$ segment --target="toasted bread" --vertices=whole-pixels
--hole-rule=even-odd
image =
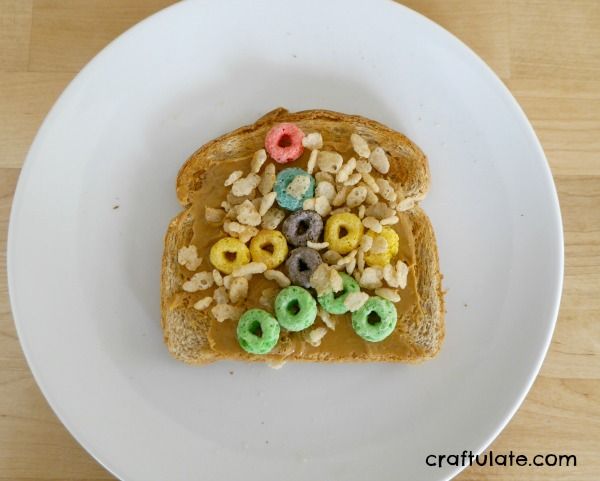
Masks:
[[[323,350],[316,352],[287,356],[287,360],[306,361],[349,362],[354,361],[418,362],[434,357],[440,349],[445,334],[444,317],[444,306],[438,260],[438,254],[433,230],[428,218],[421,208],[415,207],[409,211],[415,243],[415,249],[418,260],[416,266],[416,280],[420,301],[420,308],[406,313],[403,319],[399,319],[399,323],[407,326],[406,335],[407,349],[394,355],[379,356],[375,355],[359,355],[350,351],[346,357],[334,356]],[[196,311],[188,305],[177,303],[177,296],[187,275],[177,262],[177,252],[183,246],[188,245],[192,237],[193,215],[189,208],[171,221],[165,239],[165,248],[162,264],[162,326],[166,345],[175,358],[190,364],[202,364],[212,362],[224,358],[212,350],[207,338],[210,316],[209,311]],[[254,356],[241,351],[235,359],[247,361],[269,361],[276,362],[280,356]]]
[[[389,154],[391,165],[387,178],[394,183],[404,198],[412,198],[418,201],[425,197],[430,185],[430,178],[427,160],[421,149],[405,136],[380,123],[361,116],[351,115],[324,110],[310,110],[292,113],[282,108],[278,108],[263,116],[253,124],[242,127],[207,143],[196,151],[184,164],[178,173],[176,189],[178,199],[182,206],[188,206],[202,183],[203,177],[215,163],[250,156],[259,149],[263,148],[266,132],[276,123],[289,122],[294,123],[304,130],[326,132],[328,146],[342,152],[347,146],[351,133],[358,133],[368,141],[377,143]]]
[[[357,362],[417,362],[434,357],[439,350],[444,338],[444,303],[436,242],[432,226],[424,211],[417,205],[399,214],[407,231],[414,254],[410,276],[415,293],[413,301],[399,314],[395,338],[382,349],[372,347],[371,343],[359,339],[341,348],[335,345],[335,339],[352,333],[348,320],[341,319],[336,330],[329,332],[320,346],[307,346],[299,333],[283,334],[278,345],[267,355],[250,354],[241,349],[222,349],[210,335],[211,329],[225,329],[231,331],[235,321],[229,320],[221,324],[216,322],[209,309],[197,310],[192,307],[198,297],[183,292],[182,287],[193,273],[178,263],[178,253],[181,248],[190,245],[194,237],[194,216],[198,214],[192,204],[211,200],[200,198],[203,184],[216,165],[249,158],[264,145],[265,134],[273,125],[282,122],[293,122],[307,132],[320,131],[327,140],[328,147],[342,151],[347,150],[348,138],[353,133],[359,133],[363,138],[384,148],[390,159],[390,169],[386,177],[392,182],[400,197],[417,201],[424,197],[429,187],[429,172],[426,158],[419,148],[404,136],[376,122],[360,117],[319,110],[291,113],[278,108],[253,124],[236,130],[204,145],[190,157],[181,169],[177,181],[177,197],[185,209],[170,222],[165,238],[165,246],[162,264],[161,297],[162,323],[165,343],[173,357],[190,364],[203,364],[224,359],[278,363],[282,361]]]

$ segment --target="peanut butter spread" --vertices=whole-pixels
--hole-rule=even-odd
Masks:
[[[394,261],[401,260],[409,267],[406,287],[399,290],[401,300],[395,304],[398,315],[398,322],[392,334],[381,342],[368,342],[359,337],[354,331],[351,324],[351,314],[331,315],[335,322],[335,330],[328,330],[327,334],[323,337],[319,346],[314,346],[305,340],[304,332],[288,332],[282,328],[280,341],[269,355],[278,358],[292,358],[304,355],[317,354],[324,357],[355,356],[366,354],[401,356],[411,349],[408,337],[405,333],[408,320],[413,317],[410,313],[419,312],[420,306],[415,277],[415,247],[410,216],[403,212],[398,212],[399,221],[391,226],[399,236],[399,249]],[[223,231],[223,226],[207,222],[205,215],[205,207],[219,207],[227,198],[232,188],[223,185],[233,171],[250,172],[252,156],[214,163],[204,174],[192,206],[194,219],[192,245],[196,246],[198,255],[202,260],[199,270],[212,271],[213,267],[209,260],[209,252],[214,243],[227,235]],[[238,342],[236,335],[237,321],[229,319],[219,323],[210,313],[210,307],[207,312],[211,318],[208,336],[211,348],[227,357],[237,357],[244,353]],[[267,280],[263,274],[256,274],[250,279],[247,297],[236,305],[245,310],[251,308],[257,308],[269,310],[260,300],[265,290],[270,288],[276,292],[281,289],[275,281]],[[277,171],[290,167],[306,168],[310,153],[307,148],[299,159],[289,164],[275,164]],[[189,307],[199,299],[212,295],[217,286],[213,286],[200,292],[184,293]],[[353,155],[350,146],[347,152],[339,152],[345,159]],[[325,326],[322,320],[317,318],[313,327]],[[279,269],[285,272],[283,264]]]

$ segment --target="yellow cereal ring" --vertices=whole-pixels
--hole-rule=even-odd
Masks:
[[[254,262],[260,262],[265,263],[268,269],[273,269],[282,264],[288,253],[288,247],[287,242],[284,236],[280,231],[272,230],[262,230],[251,240],[250,247],[250,253]]]
[[[357,248],[363,235],[364,227],[359,217],[350,213],[333,214],[326,222],[324,237],[325,241],[329,243],[329,249],[336,251],[341,254],[344,255]]]
[[[216,242],[210,249],[210,261],[213,266],[220,271],[226,274],[230,274],[237,268],[250,262],[250,252],[247,246],[237,238],[227,237]]]
[[[391,262],[392,258],[397,255],[399,248],[399,239],[398,235],[394,229],[390,227],[384,227],[381,233],[378,234],[370,230],[367,234],[375,240],[377,237],[383,237],[387,242],[388,246],[386,252],[376,254],[369,251],[365,254],[365,262],[370,266],[378,266],[383,267]]]

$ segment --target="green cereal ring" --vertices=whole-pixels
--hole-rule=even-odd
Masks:
[[[352,325],[355,332],[362,338],[368,341],[373,342],[381,341],[388,337],[393,331],[396,325],[397,319],[397,312],[393,303],[380,297],[375,296],[369,298],[367,302],[359,309],[352,314]]]
[[[283,208],[290,211],[296,211],[301,209],[305,200],[314,196],[315,184],[315,178],[302,169],[298,168],[288,168],[281,171],[277,174],[274,190],[276,194],[277,203]],[[304,192],[294,194],[289,192],[288,188],[295,178],[301,176],[308,177],[308,186]]]
[[[353,277],[345,273],[339,273],[343,281],[343,290],[334,294],[333,292],[318,297],[319,304],[328,312],[332,314],[343,314],[349,311],[344,302],[349,293],[361,291],[359,285]]]
[[[317,303],[308,290],[298,286],[289,286],[278,293],[275,302],[275,314],[280,325],[290,331],[300,331],[312,325],[316,319],[317,311]]]
[[[261,309],[248,309],[240,318],[237,327],[237,336],[240,346],[247,352],[253,354],[267,354],[275,347],[279,339],[280,331],[280,327],[275,318],[267,312]]]

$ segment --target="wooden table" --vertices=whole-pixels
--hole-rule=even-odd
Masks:
[[[453,32],[487,61],[515,95],[533,123],[548,156],[559,193],[564,222],[566,249],[565,283],[560,314],[552,345],[539,377],[516,416],[491,447],[495,452],[517,452],[532,456],[538,453],[565,453],[577,455],[577,468],[474,467],[463,471],[458,480],[502,479],[515,480],[600,480],[600,0],[409,0],[407,4]],[[6,270],[5,240],[11,201],[20,168],[30,143],[48,109],[78,70],[112,39],[138,21],[172,2],[165,0],[0,0],[0,269]],[[5,274],[0,275],[0,480],[105,480],[114,479],[74,441],[49,408],[36,385],[22,355],[9,309]]]

